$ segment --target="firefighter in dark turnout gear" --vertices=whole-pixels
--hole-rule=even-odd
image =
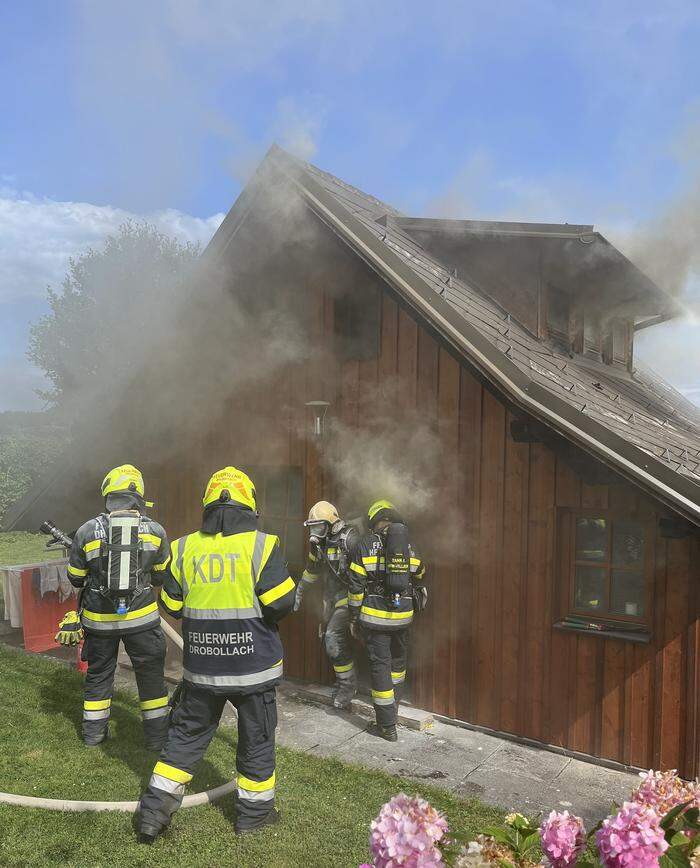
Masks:
[[[369,530],[356,547],[350,564],[349,609],[352,622],[360,624],[364,634],[370,665],[371,693],[377,722],[369,731],[390,741],[397,741],[397,705],[405,679],[409,630],[416,609],[421,610],[427,601],[427,591],[424,586],[425,568],[408,538],[406,526],[390,501],[382,500],[371,504],[367,516]]]
[[[323,635],[325,651],[334,668],[336,682],[333,693],[333,703],[336,708],[347,710],[356,691],[356,677],[354,668],[348,609],[348,582],[349,553],[358,543],[359,535],[356,529],[342,520],[334,506],[326,501],[320,501],[312,507],[305,525],[310,532],[310,550],[306,568],[297,587],[294,611],[300,610],[305,591],[320,580],[323,585]]]
[[[144,483],[140,471],[131,465],[122,465],[109,472],[103,481],[101,490],[105,500],[105,512],[85,523],[74,533],[67,574],[74,587],[83,588],[79,618],[85,637],[82,656],[89,663],[85,681],[82,731],[85,744],[92,747],[107,739],[114,677],[120,640],[124,645],[133,665],[138,687],[146,747],[155,751],[161,748],[167,732],[169,714],[168,695],[164,679],[166,646],[155,596],[150,586],[161,584],[169,558],[168,540],[161,525],[142,514],[149,505],[144,499]]]
[[[169,825],[172,815],[182,803],[184,792],[217,729],[225,703],[230,700],[238,714],[236,832],[246,832],[274,822],[280,817],[274,807],[275,771],[276,686],[282,680],[283,650],[276,623],[292,610],[296,591],[276,537],[258,530],[255,488],[247,475],[231,466],[212,475],[203,497],[204,514],[201,529],[172,542],[171,559],[160,600],[167,612],[182,619],[183,653],[183,691],[173,713],[168,737],[139,806],[139,830],[143,840],[150,842]]]

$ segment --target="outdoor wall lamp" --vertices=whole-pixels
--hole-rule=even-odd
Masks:
[[[312,409],[313,415],[313,435],[318,438],[322,437],[323,433],[323,423],[327,410],[330,405],[329,402],[320,400],[306,402],[306,406]]]

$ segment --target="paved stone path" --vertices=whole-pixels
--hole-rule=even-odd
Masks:
[[[589,824],[608,814],[611,801],[621,802],[638,783],[637,774],[609,769],[547,751],[438,721],[425,733],[399,727],[399,742],[388,743],[366,733],[367,719],[356,714],[340,713],[324,705],[317,705],[301,695],[292,683],[285,683],[279,691],[279,744],[321,756],[332,756],[347,762],[364,765],[421,782],[444,788],[462,797],[475,797],[487,803],[528,814],[555,809],[574,811]]]

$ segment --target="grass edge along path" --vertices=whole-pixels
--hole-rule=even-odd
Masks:
[[[232,797],[225,798],[218,804],[178,812],[168,833],[151,847],[136,844],[131,815],[50,812],[0,805],[0,864],[5,868],[36,866],[228,866],[251,868],[264,865],[315,868],[355,866],[367,859],[369,824],[385,801],[401,790],[411,794],[418,792],[446,814],[455,832],[473,832],[502,818],[502,813],[475,800],[462,801],[441,790],[382,773],[284,748],[277,748],[278,804],[284,817],[281,824],[240,840],[233,835]],[[0,647],[0,790],[34,796],[115,800],[137,799],[157,757],[143,750],[137,699],[131,692],[119,691],[113,700],[112,738],[101,748],[85,749],[79,738],[82,703],[82,676],[50,659]],[[188,791],[197,792],[225,782],[235,775],[235,730],[221,727]]]

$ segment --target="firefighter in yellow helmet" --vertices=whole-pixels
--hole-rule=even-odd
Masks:
[[[421,611],[427,600],[427,591],[424,586],[425,568],[409,538],[408,529],[393,504],[387,500],[379,500],[370,505],[367,515],[368,534],[364,535],[354,552],[350,565],[349,608],[352,623],[361,625],[369,658],[372,699],[377,723],[369,731],[389,741],[397,741],[397,705],[405,681],[409,631],[416,609]]]
[[[81,526],[74,535],[69,558],[68,577],[74,586],[82,589],[80,613],[70,612],[61,623],[57,640],[69,644],[81,628],[85,634],[83,656],[89,666],[85,681],[82,733],[86,746],[98,745],[107,738],[114,677],[120,640],[132,662],[138,686],[146,747],[155,750],[161,749],[167,731],[169,711],[164,675],[166,646],[152,585],[161,584],[169,557],[169,545],[163,527],[145,515],[148,504],[144,498],[144,484],[141,472],[134,465],[124,464],[106,473],[101,488],[106,510]]]
[[[334,669],[336,682],[333,694],[333,703],[336,708],[348,709],[356,690],[356,678],[354,668],[348,609],[348,570],[351,551],[359,542],[359,533],[354,527],[341,519],[335,506],[325,500],[313,505],[305,525],[309,531],[310,547],[307,565],[298,586],[294,612],[300,609],[305,591],[320,579],[323,586],[323,636],[325,651]]]
[[[160,600],[167,612],[183,621],[183,687],[181,700],[174,708],[168,738],[139,805],[138,827],[143,841],[151,842],[168,826],[183,797],[185,789],[216,731],[226,700],[235,705],[238,714],[236,833],[245,833],[278,821],[279,815],[274,806],[275,772],[276,685],[282,680],[284,654],[276,623],[292,610],[296,592],[276,536],[259,531],[254,484],[244,472],[229,466],[214,474],[204,490],[202,528],[172,542],[170,562]]]

